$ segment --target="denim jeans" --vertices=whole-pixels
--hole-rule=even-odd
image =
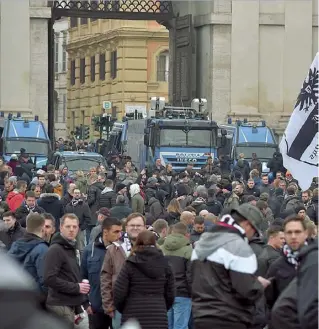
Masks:
[[[120,329],[121,326],[122,314],[117,311],[115,311],[114,316],[114,318],[112,320],[112,325],[113,329]]]
[[[176,297],[174,303],[172,307],[168,312],[168,328],[171,329],[187,329],[190,317],[191,311],[191,298],[181,297]]]

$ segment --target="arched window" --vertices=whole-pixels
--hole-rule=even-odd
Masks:
[[[161,52],[157,58],[157,81],[164,82],[168,82],[169,70],[169,53],[166,49],[166,51]]]

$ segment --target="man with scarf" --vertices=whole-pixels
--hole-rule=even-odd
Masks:
[[[113,295],[114,285],[117,278],[127,257],[130,255],[132,245],[135,241],[139,233],[146,229],[146,219],[141,213],[133,213],[127,217],[125,224],[126,232],[120,242],[113,242],[113,245],[108,248],[102,267],[100,280],[101,282],[101,287],[102,305],[105,313],[112,318],[112,325],[113,329],[119,329],[121,324],[121,314],[114,308]]]
[[[36,197],[34,192],[32,191],[27,191],[25,195],[25,200],[22,204],[15,212],[16,217],[22,227],[26,228],[26,220],[27,216],[31,213],[36,213],[40,214],[45,213],[45,210],[37,205],[36,202]]]
[[[287,288],[290,283],[296,276],[299,263],[299,257],[300,249],[306,244],[307,234],[307,228],[305,223],[301,218],[294,216],[285,219],[283,226],[285,239],[285,243],[282,252],[282,256],[271,264],[267,273],[266,277],[271,279],[271,285],[266,289],[265,294],[269,308],[271,309],[282,292]]]
[[[192,255],[193,267],[192,274],[193,278],[192,290],[193,314],[195,329],[208,329],[212,328],[227,329],[248,329],[252,323],[255,312],[255,302],[263,295],[264,287],[268,286],[270,282],[261,277],[256,277],[257,263],[256,256],[247,241],[256,233],[263,218],[262,214],[255,206],[248,204],[243,204],[226,215],[208,232],[203,233],[200,239],[196,244]]]
[[[78,234],[76,238],[77,244],[77,249],[81,252],[84,250],[85,246],[86,229],[90,223],[91,219],[91,212],[89,207],[87,203],[83,200],[81,192],[79,189],[75,189],[73,194],[73,198],[70,203],[66,205],[65,210],[66,213],[72,213],[76,215],[78,217],[79,221],[79,230]]]
[[[85,295],[89,294],[90,284],[82,282],[82,280],[79,263],[80,259],[79,253],[76,249],[76,239],[79,229],[79,221],[76,215],[71,213],[66,213],[60,220],[60,232],[55,235],[52,239],[51,244],[45,258],[44,267],[44,284],[48,287],[47,308],[54,313],[63,318],[69,323],[70,327],[74,327],[74,320],[75,314],[79,314],[83,312],[82,306],[87,309],[89,304]]]

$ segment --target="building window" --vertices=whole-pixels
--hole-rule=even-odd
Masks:
[[[76,68],[75,64],[75,60],[72,60],[71,62],[70,77],[70,81],[72,86],[75,85],[75,79],[76,81],[75,72]]]
[[[78,23],[78,18],[76,17],[71,17],[70,20],[70,28],[72,28],[77,27]]]
[[[85,83],[85,58],[81,58],[80,61],[80,83],[83,84]]]
[[[65,72],[66,72],[67,55],[66,47],[67,45],[67,31],[63,31],[63,36],[62,53],[62,71]]]
[[[54,110],[55,122],[58,122],[59,120],[59,107],[60,109],[59,102],[59,96],[57,91],[55,89],[54,92]]]
[[[165,52],[160,53],[158,57],[157,58],[157,81],[164,82],[168,82],[169,70],[169,52],[167,51],[163,51]]]
[[[63,99],[62,110],[63,108],[62,119],[63,121],[61,122],[65,123],[66,121],[66,117],[67,101],[67,95],[65,94],[63,94]]]
[[[105,53],[99,55],[99,76],[100,80],[104,81],[105,79]]]
[[[55,73],[58,73],[59,71],[59,33],[55,33],[54,44],[54,59],[55,63],[54,67]]]
[[[90,70],[91,74],[91,81],[94,82],[95,80],[95,55],[91,57],[91,68],[90,66],[91,72]]]
[[[111,78],[114,79],[116,78],[117,74],[117,52],[116,50],[111,52],[111,59],[110,66]]]

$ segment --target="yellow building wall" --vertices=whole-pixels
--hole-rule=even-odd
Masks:
[[[162,51],[168,51],[168,30],[154,21],[99,20],[91,22],[89,19],[87,24],[68,29],[70,34],[68,48],[68,88],[67,127],[70,132],[74,127],[83,124],[91,124],[91,116],[102,114],[102,101],[112,101],[112,107],[116,107],[117,118],[121,119],[124,113],[126,105],[143,105],[149,108],[149,100],[151,96],[160,96],[168,99],[168,82],[157,82],[157,58]],[[104,81],[99,80],[99,57],[100,53],[105,53],[105,65],[106,73]],[[117,74],[115,79],[111,79],[111,53],[117,49]],[[80,84],[80,59],[85,56],[85,84]],[[75,85],[71,85],[71,60],[76,62],[75,78],[76,77]],[[91,58],[95,54],[95,81],[91,82]],[[95,128],[91,125],[91,134]]]

